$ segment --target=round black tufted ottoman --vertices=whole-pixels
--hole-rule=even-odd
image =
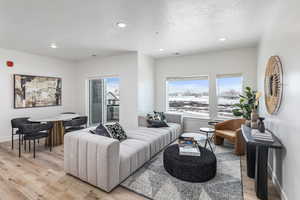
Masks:
[[[194,182],[204,182],[209,180],[215,177],[217,164],[216,160],[216,156],[210,151],[205,148],[200,147],[201,157],[193,156],[183,156],[179,155],[179,149],[177,144],[174,144],[165,149],[163,156],[164,167],[168,173],[177,178],[185,181]]]

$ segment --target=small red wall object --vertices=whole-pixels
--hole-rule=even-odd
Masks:
[[[14,62],[12,61],[7,61],[6,63],[7,67],[13,67],[14,66]]]

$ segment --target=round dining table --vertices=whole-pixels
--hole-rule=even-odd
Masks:
[[[53,123],[53,127],[51,131],[51,132],[46,140],[46,146],[49,146],[51,142],[52,144],[52,146],[56,146],[60,145],[64,143],[64,139],[65,129],[63,125],[63,121],[66,121],[71,120],[74,118],[80,117],[80,115],[76,114],[60,114],[55,116],[44,118],[30,118],[29,121],[34,122],[41,122],[39,123],[51,122]]]

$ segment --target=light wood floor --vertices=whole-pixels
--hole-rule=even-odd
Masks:
[[[32,153],[25,153],[22,150],[22,157],[18,159],[17,140],[15,143],[15,150],[12,152],[10,142],[0,143],[0,200],[24,200],[28,199],[41,200],[51,199],[56,200],[71,200],[76,199],[99,200],[142,200],[144,198],[121,187],[118,187],[110,193],[104,192],[71,176],[65,174],[63,170],[63,146],[55,147],[52,152],[45,148],[42,141],[38,146],[37,149],[36,159],[33,159]],[[254,188],[254,182],[246,176],[245,161],[243,156],[241,160],[242,166],[242,173],[244,197],[245,200],[252,200],[256,199]],[[270,195],[269,200],[275,200],[280,199],[278,194],[275,190],[274,185],[270,184]]]
[[[246,200],[260,200],[256,197],[255,188],[255,184],[254,179],[252,179],[247,176],[246,162],[246,158],[247,157],[243,156],[241,158],[242,177],[243,186],[244,198]],[[269,178],[268,185],[268,199],[271,200],[279,200],[281,199],[279,194],[275,186]]]

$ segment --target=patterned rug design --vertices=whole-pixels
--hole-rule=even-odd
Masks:
[[[242,200],[243,198],[241,175],[240,158],[232,153],[233,151],[232,147],[227,144],[224,146],[217,146],[215,151],[217,159],[217,174],[215,178],[207,182],[201,183],[191,183],[177,179],[166,172],[163,166],[163,151],[157,155],[136,172],[125,180],[121,185],[128,189],[151,199],[158,200]]]

